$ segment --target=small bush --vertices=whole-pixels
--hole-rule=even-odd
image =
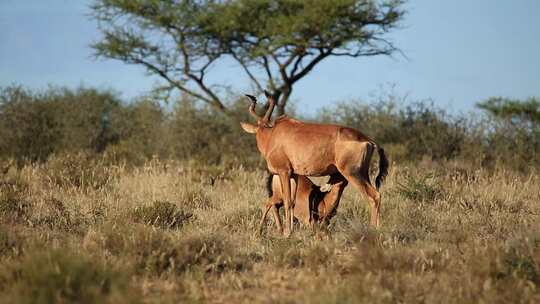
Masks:
[[[21,249],[21,241],[19,236],[14,235],[12,227],[8,228],[0,225],[0,257],[5,255],[16,254],[20,253]]]
[[[33,214],[30,220],[32,225],[39,226],[43,226],[52,229],[60,230],[68,232],[80,232],[81,225],[85,223],[81,216],[77,216],[77,214],[73,214],[68,210],[63,202],[53,197],[45,199],[42,204],[38,205],[34,208]]]
[[[246,269],[249,265],[244,264],[247,259],[242,259],[242,255],[235,254],[233,245],[227,242],[226,238],[220,234],[206,235],[192,235],[176,238],[163,230],[140,225],[132,226],[114,224],[106,227],[101,233],[88,235],[86,240],[87,244],[93,243],[100,248],[107,251],[111,254],[125,259],[133,264],[135,271],[139,274],[144,274],[152,276],[171,275],[177,275],[189,270],[211,273],[222,272],[232,270],[236,271]]]
[[[18,303],[115,303],[119,301],[130,303],[138,302],[136,290],[128,290],[128,279],[106,265],[92,260],[84,255],[77,255],[62,248],[44,252],[40,250],[24,257],[22,261],[6,266],[0,277],[0,286],[8,295],[7,302]]]
[[[501,270],[495,273],[495,276],[499,278],[503,278],[515,276],[525,279],[532,282],[538,286],[540,283],[540,265],[536,263],[531,255],[517,248],[511,248],[503,255],[502,262],[503,260],[503,265]]]
[[[179,263],[180,269],[187,269],[193,267],[202,267],[207,272],[218,273],[230,270],[235,271],[243,270],[247,267],[244,263],[241,255],[235,254],[233,244],[227,242],[223,236],[219,235],[211,236],[195,236],[182,240],[178,246],[178,254],[177,259]]]
[[[151,206],[137,207],[134,211],[134,216],[137,221],[150,225],[166,229],[173,229],[181,227],[182,225],[192,217],[192,214],[179,210],[177,206],[169,202],[163,201],[156,201]]]
[[[191,209],[208,209],[212,208],[212,202],[202,189],[187,189],[181,196],[181,200],[179,204],[184,207]]]
[[[232,210],[224,213],[223,219],[221,221],[219,225],[225,228],[229,231],[234,232],[249,231],[253,231],[257,226],[260,214],[260,209],[255,206],[248,209]]]
[[[72,154],[56,155],[50,157],[45,165],[45,177],[54,184],[60,187],[68,187],[84,189],[99,189],[109,184],[114,179],[114,175],[111,170],[102,163],[94,156],[90,153],[84,152],[80,152]]]
[[[145,273],[156,275],[160,275],[164,273],[179,273],[187,270],[196,268],[205,272],[222,272],[228,270],[241,270],[244,266],[239,259],[235,258],[231,251],[231,244],[227,244],[221,236],[191,236],[173,243],[170,238],[147,235],[151,236],[138,245],[138,269],[143,269]]]
[[[312,270],[324,269],[333,263],[337,257],[336,258],[335,253],[331,247],[322,245],[321,243],[316,245],[310,246],[304,250],[304,258],[303,258],[305,266],[306,266]]]
[[[30,216],[32,205],[26,198],[26,194],[28,190],[28,185],[17,179],[12,180],[0,180],[0,214],[3,221],[12,222],[26,222]]]
[[[298,239],[274,239],[271,245],[271,250],[268,255],[270,257],[270,261],[280,268],[284,266],[293,268],[297,268],[302,267],[305,263],[304,256],[302,252],[302,241]]]
[[[398,182],[397,192],[401,196],[414,201],[425,202],[432,202],[445,196],[445,192],[442,185],[433,174],[427,174],[422,176],[416,177],[409,175],[405,177],[402,182]]]

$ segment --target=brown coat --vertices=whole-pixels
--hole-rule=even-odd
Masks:
[[[268,170],[279,177],[283,194],[283,202],[285,209],[286,226],[285,235],[289,235],[292,230],[296,182],[292,186],[290,180],[296,180],[301,176],[339,176],[345,179],[350,183],[361,193],[366,194],[369,198],[371,210],[371,225],[378,227],[381,200],[379,188],[388,172],[388,161],[382,148],[371,139],[357,130],[343,126],[303,122],[284,116],[280,117],[273,122],[269,121],[276,101],[269,93],[265,92],[270,106],[262,118],[255,112],[256,102],[255,96],[247,96],[253,101],[248,110],[253,117],[257,119],[257,125],[246,123],[241,123],[242,128],[249,133],[255,134],[258,149],[266,161]],[[375,186],[371,183],[369,173],[370,163],[374,150],[379,153],[379,172],[375,180]]]
[[[329,191],[324,192],[308,178],[304,176],[298,176],[298,187],[292,187],[297,189],[295,203],[293,210],[293,214],[296,219],[303,224],[309,226],[315,223],[327,225],[332,217],[336,214],[340,199],[344,189],[347,185],[347,181],[343,178],[335,177],[328,182],[332,183]],[[268,211],[272,209],[274,220],[279,230],[282,231],[282,226],[278,211],[283,205],[283,194],[281,190],[281,184],[278,175],[269,175],[267,181],[267,187],[269,198],[265,204],[263,215],[260,224],[259,231],[262,232],[262,228],[264,224]],[[293,179],[291,183],[296,183]]]

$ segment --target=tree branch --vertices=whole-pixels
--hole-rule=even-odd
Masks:
[[[217,58],[208,57],[210,58],[206,64],[199,70],[200,76],[195,75],[191,72],[191,68],[189,56],[184,42],[185,40],[183,34],[180,34],[179,47],[183,57],[184,63],[184,74],[186,75],[197,84],[202,91],[206,93],[210,98],[210,102],[209,99],[203,99],[205,100],[220,110],[226,113],[228,112],[227,109],[220,100],[218,96],[208,87],[204,83],[204,70]]]
[[[332,50],[330,50],[326,52],[325,51],[321,49],[319,54],[311,61],[307,64],[305,68],[301,69],[299,73],[295,75],[291,75],[291,83],[294,83],[303,77],[312,70],[315,65],[328,56],[332,54]]]
[[[270,64],[267,57],[265,56],[262,57],[263,61],[263,66],[268,78],[269,83],[271,91],[276,89],[276,86],[273,80],[273,78],[272,73],[270,68]]]
[[[290,77],[291,77],[295,74],[303,59],[306,55],[301,55],[297,57],[297,60],[296,60],[290,73]]]
[[[230,52],[232,53],[232,57],[239,63],[245,72],[256,86],[259,91],[259,92],[263,92],[264,90],[262,86],[258,80],[249,69],[247,65],[245,64],[243,60],[241,60],[234,52]]]
[[[159,75],[172,85],[181,91],[186,93],[194,97],[202,100],[206,102],[211,104],[213,101],[189,89],[180,83],[172,79],[167,73],[167,72],[158,68],[154,65],[144,60],[137,58],[132,58],[133,63],[140,64],[144,66],[148,69]]]

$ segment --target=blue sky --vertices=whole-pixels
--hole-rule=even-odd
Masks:
[[[398,56],[394,58],[378,57],[354,59],[338,58],[325,61],[295,87],[293,96],[298,108],[311,113],[322,106],[344,99],[357,98],[367,100],[389,84],[395,84],[396,93],[407,96],[412,100],[432,98],[436,104],[454,111],[471,110],[476,102],[492,96],[523,98],[540,95],[540,0],[479,0],[473,1],[411,0],[407,4],[408,13],[402,24],[390,37],[409,59]],[[146,92],[156,83],[156,79],[147,76],[142,68],[126,65],[118,61],[93,59],[89,44],[99,38],[95,22],[88,17],[88,0],[0,0],[0,87],[15,83],[34,88],[46,88],[48,84],[73,87],[82,85],[116,89],[127,99]],[[232,77],[232,67],[226,64],[214,70],[213,79],[242,91],[249,90],[249,82],[244,78]]]

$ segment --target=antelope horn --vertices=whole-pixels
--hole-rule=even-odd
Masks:
[[[257,101],[256,97],[252,95],[246,94],[244,95],[249,98],[251,102],[251,104],[249,107],[249,112],[258,122],[261,118],[261,117],[257,115],[256,111],[255,110],[256,105]]]
[[[268,100],[269,104],[269,106],[267,110],[263,119],[264,122],[268,122],[270,119],[272,115],[273,110],[275,106],[276,102],[274,98],[269,92],[265,90],[264,93]]]
[[[257,101],[256,97],[252,95],[246,94],[244,95],[249,98],[252,103],[256,103]]]

